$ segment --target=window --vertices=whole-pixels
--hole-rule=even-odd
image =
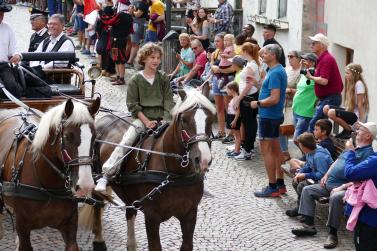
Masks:
[[[259,0],[259,14],[265,14],[266,12],[267,0]]]
[[[278,18],[282,18],[287,16],[287,0],[279,0],[278,13]]]

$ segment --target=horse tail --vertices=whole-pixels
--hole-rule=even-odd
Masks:
[[[100,228],[102,233],[102,216],[104,211],[104,207],[96,205],[92,205],[84,204],[84,206],[80,208],[79,213],[78,224],[80,228],[86,231],[93,231],[96,235],[95,231],[98,227]],[[111,194],[112,194],[112,190],[108,185],[106,192],[107,195],[96,192],[92,193],[96,198],[97,199],[105,201],[113,202]]]

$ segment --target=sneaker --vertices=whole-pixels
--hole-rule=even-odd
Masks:
[[[298,208],[294,208],[292,209],[286,210],[286,215],[290,217],[297,217],[299,215],[298,210]]]
[[[306,225],[308,224],[303,224],[303,226],[302,228],[294,229],[292,231],[293,234],[300,237],[308,236],[312,236],[316,234],[317,232],[317,231],[314,226]]]
[[[230,144],[234,143],[234,139],[235,140],[233,136],[229,135],[225,137],[221,142],[224,144]]]
[[[106,187],[108,182],[106,178],[104,177],[100,178],[97,182],[97,184],[94,190],[98,192],[104,192],[106,191]]]
[[[235,149],[235,145],[233,144],[234,145],[230,145],[226,147],[226,151],[231,152],[233,152]]]
[[[75,49],[78,50],[82,49],[82,46],[81,45],[77,45],[76,44]]]
[[[280,195],[283,195],[287,193],[287,190],[285,185],[278,185],[277,188],[279,191]]]
[[[236,156],[235,155],[234,159],[239,160],[247,160],[251,159],[251,153],[247,152],[245,151],[247,150],[241,149],[240,153]]]
[[[226,157],[233,158],[241,153],[232,151],[225,154],[228,156]]]
[[[280,194],[277,188],[275,189],[274,189],[269,186],[264,187],[261,191],[259,191],[254,192],[254,195],[257,197],[280,197]]]
[[[250,157],[255,157],[256,153],[255,149],[251,149],[249,153],[250,155]]]

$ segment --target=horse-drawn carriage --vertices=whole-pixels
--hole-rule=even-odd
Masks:
[[[22,61],[25,63],[32,61],[51,61],[53,60],[66,61],[67,65],[63,68],[59,67],[48,69],[44,69],[42,73],[43,77],[39,74],[35,73],[32,68],[30,68],[22,64],[18,66],[14,66],[13,71],[19,84],[24,91],[24,94],[28,92],[28,89],[34,88],[27,83],[30,78],[37,82],[42,90],[44,88],[49,88],[49,95],[41,95],[37,97],[27,98],[23,98],[20,100],[28,106],[45,112],[50,107],[55,106],[63,102],[68,96],[84,101],[89,102],[93,100],[96,80],[99,77],[100,71],[95,65],[88,69],[89,80],[85,80],[84,69],[84,65],[80,63],[75,53],[57,52],[52,52],[50,53],[22,53]],[[13,108],[18,107],[18,104],[11,100],[0,100],[0,109],[5,108]]]
[[[47,226],[56,228],[61,232],[66,245],[66,250],[79,250],[76,239],[78,216],[77,201],[98,203],[89,197],[94,185],[92,167],[100,166],[106,161],[128,127],[133,125],[122,116],[106,115],[94,123],[94,117],[100,106],[100,99],[96,100],[87,106],[69,99],[62,104],[65,94],[60,91],[50,99],[23,100],[26,105],[44,110],[49,106],[57,105],[44,114],[40,112],[32,112],[23,108],[0,110],[0,154],[2,193],[5,204],[13,208],[16,215],[16,228],[19,241],[19,250],[32,250],[30,239],[30,230]],[[160,223],[174,216],[180,220],[182,232],[182,243],[181,250],[192,250],[198,205],[203,195],[203,183],[204,173],[208,168],[212,159],[210,150],[211,142],[209,138],[214,114],[216,110],[210,101],[196,90],[182,91],[180,99],[173,110],[173,121],[159,132],[146,133],[144,140],[139,141],[123,163],[121,172],[110,184],[120,199],[127,204],[128,250],[136,250],[136,242],[134,230],[136,211],[142,209],[145,215],[149,250],[161,250],[159,231]],[[93,221],[93,231],[94,235],[93,250],[107,250],[102,233],[102,222],[103,208],[94,205],[91,216],[86,219]],[[77,97],[90,101],[91,97],[85,99],[83,88],[84,81],[81,80]],[[10,101],[1,101],[0,108],[8,108],[16,106]],[[50,74],[68,73],[60,69]],[[68,71],[69,74],[76,74],[76,71]]]

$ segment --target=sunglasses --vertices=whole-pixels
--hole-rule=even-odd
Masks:
[[[297,56],[291,55],[286,56],[289,58],[297,58]]]
[[[193,50],[197,50],[199,48],[197,47],[192,47]]]

